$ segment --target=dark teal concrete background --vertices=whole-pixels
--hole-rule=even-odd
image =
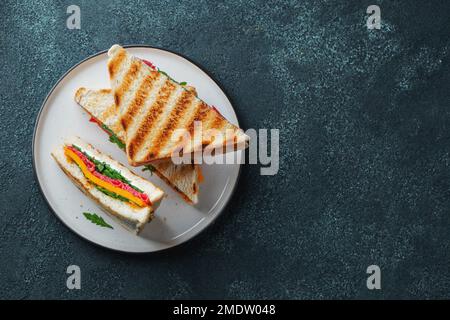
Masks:
[[[143,1],[0,1],[0,130],[2,139],[0,145],[0,298],[393,298],[450,298],[450,1]],[[210,229],[185,245],[159,254],[131,255],[112,252],[86,242],[68,230],[47,207],[33,175],[31,145],[34,123],[41,104],[54,83],[72,66],[89,55],[108,48],[114,43],[155,45],[180,52],[202,65],[221,83],[233,101],[243,128],[279,128],[281,133],[280,170],[277,176],[259,176],[259,166],[245,166],[237,191],[226,211]],[[382,290],[370,292],[366,287],[366,267],[372,264],[380,265],[382,273]],[[82,272],[82,290],[66,290],[66,267],[72,264],[80,265]],[[81,7],[82,30],[67,30],[66,9],[72,3]],[[366,9],[371,3],[381,6],[382,30],[368,30]]]

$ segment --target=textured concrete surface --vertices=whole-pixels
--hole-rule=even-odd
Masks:
[[[0,298],[395,298],[450,298],[450,47],[450,3],[446,1],[160,1],[131,1],[121,5],[118,1],[0,1],[0,95],[1,99],[0,190]],[[136,256],[112,252],[90,244],[71,232],[51,213],[39,191],[32,169],[31,144],[34,122],[42,101],[55,82],[68,68],[89,55],[107,48],[114,43],[155,45],[181,52],[202,65],[218,79],[232,99],[244,128],[277,128],[281,130],[280,170],[277,176],[259,176],[259,166],[245,166],[235,197],[224,214],[210,229],[189,243],[164,253]],[[65,286],[66,266],[76,264],[82,268],[82,291],[68,291]],[[366,267],[372,264],[380,265],[382,273],[382,291],[369,291],[366,287]],[[382,30],[366,29],[366,7],[371,4],[381,5]],[[67,30],[66,9],[71,3],[81,6],[82,30]]]

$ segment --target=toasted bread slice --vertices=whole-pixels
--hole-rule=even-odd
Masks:
[[[118,111],[114,101],[113,96],[110,89],[92,90],[84,88],[79,88],[75,95],[76,102],[89,114],[94,118],[97,123],[105,129],[104,125],[113,132],[123,145],[125,141],[125,131],[120,123]],[[190,204],[195,204],[198,202],[200,169],[199,165],[184,164],[176,165],[170,160],[161,161],[152,163],[155,173],[180,195],[184,200]]]
[[[108,156],[101,153],[92,146],[77,137],[73,137],[66,140],[64,144],[55,149],[51,154],[57,163],[64,172],[75,184],[80,190],[96,202],[102,209],[116,218],[122,225],[136,234],[140,232],[147,222],[152,220],[154,211],[159,205],[164,195],[163,191],[158,188],[148,181],[134,174],[130,170]],[[151,205],[142,207],[137,206],[112,197],[99,190],[83,173],[79,166],[74,162],[69,160],[64,151],[64,146],[76,145],[85,153],[99,161],[107,163],[113,169],[117,171],[133,185],[143,191],[149,198]]]
[[[135,166],[148,164],[158,160],[168,159],[174,154],[188,154],[207,147],[217,153],[231,151],[245,148],[249,139],[239,128],[229,122],[215,109],[210,107],[196,96],[195,92],[188,90],[161,72],[155,70],[139,59],[130,54],[124,49],[118,45],[113,45],[108,52],[109,58],[108,67],[115,103],[119,110],[120,120],[125,132],[125,141],[128,160],[131,165]],[[194,132],[194,126],[201,124],[202,131],[200,135]],[[182,134],[190,133],[187,141]],[[213,135],[211,129],[215,130]]]

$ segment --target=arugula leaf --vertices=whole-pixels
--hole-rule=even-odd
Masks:
[[[167,73],[158,68],[158,72],[159,72],[169,78],[169,79],[174,81]]]
[[[93,162],[96,167],[96,170],[100,173],[113,179],[116,179],[121,181],[127,184],[130,184],[130,181],[129,181],[121,175],[121,173],[116,170],[112,168],[107,164],[96,159],[89,155],[85,152],[81,150],[82,149],[75,145],[71,145],[75,148],[82,153],[92,162]]]
[[[114,134],[114,133],[109,127],[102,123],[101,126],[102,129],[108,132],[108,134]]]
[[[97,166],[97,167],[100,173],[101,172],[103,171],[105,166],[104,167],[103,163],[99,163]]]
[[[105,222],[103,218],[94,213],[84,212],[83,213],[83,214],[86,218],[87,219],[93,223],[102,227],[111,228],[109,229],[114,229],[113,227],[106,222]]]
[[[120,149],[125,150],[125,145],[115,134],[111,134],[109,137],[109,141],[116,144]]]
[[[95,187],[100,191],[105,194],[115,199],[117,199],[125,202],[129,202],[129,199],[126,198],[122,196],[108,190],[100,186],[96,185]]]
[[[132,188],[139,192],[143,193],[143,190],[140,189],[132,185],[131,182],[124,177],[122,175],[120,172],[110,167],[107,163],[103,162],[100,161],[92,157],[85,152],[81,150],[82,149],[75,145],[72,145],[73,147],[82,153],[92,162],[93,162],[96,167],[96,171],[110,178],[118,180],[128,185]]]
[[[143,171],[150,171],[150,172],[152,175],[155,170],[155,167],[151,165],[145,165],[142,170]]]
[[[171,77],[164,71],[158,68],[157,67],[157,71],[162,74],[164,75],[174,82],[179,84],[179,85],[183,86],[187,85],[187,82],[183,81],[184,82],[179,82],[175,80]]]
[[[104,124],[101,124],[101,128],[106,131],[109,135],[109,141],[113,143],[117,144],[120,149],[125,150],[125,145],[110,128]]]

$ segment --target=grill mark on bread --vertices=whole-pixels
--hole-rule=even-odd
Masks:
[[[217,118],[217,114],[212,110],[210,108],[207,116],[203,121],[203,128],[204,130],[202,138],[202,146],[205,147],[209,144],[216,139],[216,134],[215,130],[219,130],[214,124],[214,123]],[[214,131],[210,129],[215,129]]]
[[[119,107],[120,103],[120,99],[118,95],[115,93],[114,95],[114,99],[115,105]]]
[[[200,170],[195,164],[179,165],[175,165],[170,159],[165,161],[158,161],[151,164],[156,169],[154,173],[164,181],[182,197],[187,202],[191,204],[196,200],[196,195],[192,195],[191,183],[196,183],[197,173],[194,177],[192,170]],[[114,105],[112,90],[108,89],[90,90],[83,88],[78,88],[76,96],[84,99],[80,105],[90,116],[94,116],[101,122],[109,127],[119,138],[125,144],[125,133],[120,122],[118,112],[110,117],[105,117],[104,113],[106,108],[100,108],[100,94],[105,96],[101,99],[106,99],[107,103],[103,103],[103,105]],[[181,127],[183,127],[184,117],[187,121],[194,110],[195,105],[192,105],[181,120]],[[181,172],[177,175],[174,175],[174,172]],[[186,167],[185,170],[178,168]],[[173,179],[174,176],[178,179]],[[198,100],[194,102],[197,104]]]
[[[182,191],[175,185],[173,183],[170,179],[157,171],[155,171],[156,175],[164,181],[174,189],[184,200],[185,201],[190,204],[194,204],[194,201],[183,191]]]
[[[126,130],[133,120],[133,119],[142,107],[144,104],[153,86],[159,77],[161,75],[157,72],[151,72],[148,76],[147,75],[140,85],[126,111],[121,118],[121,123],[124,129]]]
[[[129,89],[133,81],[137,76],[139,73],[142,66],[142,63],[139,61],[133,61],[127,71],[122,80],[120,84],[115,91],[115,99],[116,105],[119,109],[120,108],[121,100],[124,95]]]
[[[196,197],[193,197],[192,190],[188,187],[193,183],[197,184],[197,165],[191,164],[183,164],[177,165],[173,164],[169,159],[165,161],[158,161],[153,163],[154,169],[155,167],[155,172],[159,177],[165,181],[187,201],[192,204],[196,199]]]
[[[153,164],[153,166],[154,166],[156,170],[162,171],[166,171],[169,166],[173,164],[169,161],[160,161],[157,163]]]
[[[198,102],[192,115],[190,119],[186,122],[184,127],[187,131],[191,140],[183,142],[183,147],[180,153],[180,155],[187,152],[189,153],[193,151],[195,147],[194,142],[195,138],[194,133],[194,122],[198,121],[202,122],[203,127],[203,122],[208,116],[208,108],[206,104],[201,100],[197,100]],[[202,127],[202,130],[206,129]]]
[[[169,185],[187,202],[194,205],[194,201],[197,202],[198,184],[195,180],[191,183],[197,185],[197,193],[192,193],[192,189],[189,188],[190,184],[186,184],[181,191],[180,187],[174,184],[174,181],[180,181],[185,180],[187,176],[191,180],[191,175],[194,174],[196,175],[196,165],[193,164],[179,165],[174,166],[171,161],[162,161],[154,163],[154,165],[156,174]],[[171,165],[173,170],[168,170]]]
[[[176,103],[178,93],[171,96],[171,100],[167,102],[163,110],[156,123],[152,123],[150,130],[152,132],[146,132],[146,138],[139,149],[135,149],[134,158],[128,154],[128,159],[133,165],[144,164],[161,159],[168,159],[174,150],[179,148],[179,144],[175,143],[176,147],[165,140],[155,139],[164,129],[166,121],[172,112]],[[195,127],[193,122],[200,121],[204,130],[210,128],[223,132],[226,128],[234,129],[238,129],[217,114],[205,103],[198,99],[195,103],[199,108],[193,106],[184,112],[183,119],[179,119],[177,126],[179,128],[183,128],[188,132],[192,133]],[[125,124],[127,137],[126,139],[127,149],[140,126],[145,121],[144,116],[155,103],[162,84],[165,80],[165,77],[161,77],[157,85],[155,84],[143,104],[139,105],[137,113],[129,124]],[[125,52],[125,58],[118,69],[113,72],[115,79],[111,79],[111,85],[114,90],[121,86],[121,82],[133,61],[138,60],[119,46],[111,48],[109,54],[114,55],[109,60],[115,60],[116,56]],[[143,67],[137,79],[133,81],[130,88],[121,95],[119,91],[115,100],[122,105],[120,109],[121,117],[128,110],[128,105],[133,99],[136,89],[149,73],[150,68]],[[201,137],[196,136],[194,141],[196,144],[195,148],[205,146],[209,144],[205,136]],[[153,157],[147,161],[145,156],[151,149],[153,149],[148,156]],[[191,152],[195,150],[190,150],[186,147],[186,152]],[[234,136],[230,135],[230,141],[233,141]],[[155,156],[155,150],[159,151]],[[222,144],[217,140],[217,144]],[[156,141],[157,145],[153,145]]]
[[[143,118],[139,126],[134,135],[129,141],[129,148],[126,149],[130,158],[133,159],[136,154],[146,139],[149,132],[152,128],[153,124],[156,122],[163,112],[166,104],[171,94],[175,89],[176,86],[170,80],[166,80],[164,84],[160,90],[156,99],[152,105],[149,109],[147,113]],[[151,158],[152,157],[151,153],[146,155]]]
[[[227,121],[221,117],[220,116],[216,116],[212,122],[210,126],[210,128],[218,130],[220,130],[226,125]]]
[[[105,120],[98,119],[103,122],[107,122],[107,120],[111,117],[112,117],[117,113],[117,109],[115,104],[112,104],[107,107],[106,108],[101,114],[101,118]]]
[[[125,50],[122,49],[110,60],[108,64],[108,68],[111,80],[112,79],[114,79],[118,70],[119,70],[122,63],[126,56],[126,54]]]
[[[181,96],[167,118],[159,133],[153,140],[155,141],[149,151],[148,154],[154,153],[158,154],[158,151],[163,150],[164,147],[169,143],[173,133],[178,127],[179,122],[183,117],[193,102],[195,97],[193,93],[185,90],[183,90]]]
[[[124,143],[124,136],[125,134],[121,125],[118,119],[118,112],[114,103],[111,101],[109,105],[102,110],[102,108],[96,106],[100,105],[99,99],[94,99],[94,100],[80,105],[90,116],[95,118],[114,132],[119,139]],[[90,90],[88,93],[91,95],[103,95],[102,99],[109,100],[113,100],[112,98],[112,94],[110,89],[101,89],[97,91]],[[101,124],[97,124],[101,128]]]
[[[170,170],[172,171],[170,173],[166,171],[166,173],[171,180],[174,181],[179,181],[181,177],[182,178],[187,176],[186,175],[194,174],[196,173],[192,171],[196,169],[194,169],[191,164],[186,164],[182,165],[178,165],[174,167],[174,170]]]
[[[186,165],[185,165],[177,167],[177,170],[174,171],[172,176],[171,177],[172,179],[177,180],[181,177],[179,176],[183,176],[187,173],[186,172],[190,173],[191,171],[189,165],[190,164]]]
[[[194,131],[194,122],[197,121],[201,121],[203,124],[203,121],[208,115],[209,108],[207,106],[203,101],[201,101],[197,108],[197,109],[194,115],[189,123],[188,127],[188,131],[192,138]]]

